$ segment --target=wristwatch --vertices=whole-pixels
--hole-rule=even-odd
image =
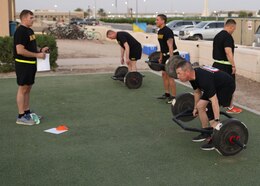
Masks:
[[[214,119],[214,121],[219,122],[221,120],[217,119]]]

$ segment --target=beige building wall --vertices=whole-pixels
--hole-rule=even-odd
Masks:
[[[15,0],[1,0],[0,13],[0,36],[9,36],[9,21],[14,21],[15,19]]]
[[[9,4],[8,0],[1,0],[0,13],[0,36],[9,36]]]

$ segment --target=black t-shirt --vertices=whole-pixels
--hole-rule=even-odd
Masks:
[[[218,91],[226,87],[233,87],[235,84],[234,79],[228,74],[216,68],[209,66],[204,66],[202,67],[193,69],[195,70],[195,80],[190,81],[191,84],[194,90],[199,89],[202,91],[203,91],[203,95],[208,98],[210,98],[214,96]]]
[[[37,49],[36,38],[32,29],[24,26],[22,25],[20,25],[16,30],[14,36],[14,55],[15,59],[26,60],[30,61],[34,61],[37,59],[33,57],[27,57],[20,55],[18,55],[16,49],[16,45],[20,44],[24,46],[26,50],[37,53]]]
[[[169,51],[168,45],[167,44],[167,40],[171,38],[173,39],[173,50],[176,50],[177,48],[174,37],[173,31],[169,28],[166,26],[165,26],[159,30],[158,33],[158,39],[160,46],[162,54],[163,53],[168,53]]]
[[[117,32],[117,36],[116,38],[118,42],[118,43],[121,47],[125,49],[124,45],[126,41],[128,43],[130,50],[138,46],[141,46],[141,44],[132,36],[128,33],[126,32]]]
[[[218,33],[215,37],[213,41],[213,59],[218,60],[224,61],[228,61],[225,50],[226,47],[230,47],[232,50],[233,55],[234,53],[234,49],[235,47],[233,38],[227,31],[223,30],[222,31]]]

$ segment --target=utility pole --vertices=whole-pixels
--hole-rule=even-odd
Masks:
[[[94,15],[95,20],[97,16],[97,9],[96,4],[96,0],[94,0],[94,12],[95,10]]]
[[[138,23],[138,0],[136,0],[136,23]]]

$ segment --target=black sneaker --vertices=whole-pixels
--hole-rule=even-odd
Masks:
[[[165,102],[168,104],[172,104],[172,103],[175,98],[174,96],[169,96],[167,101]]]
[[[213,143],[212,138],[211,137],[207,139],[207,143],[203,144],[201,147],[202,150],[207,150],[208,151],[216,149],[215,148],[214,144]]]
[[[164,94],[161,96],[156,98],[159,99],[166,99],[171,96],[169,95],[165,93],[166,94]]]
[[[201,142],[205,140],[209,137],[209,134],[201,133],[201,134],[197,136],[192,139],[193,142]]]

